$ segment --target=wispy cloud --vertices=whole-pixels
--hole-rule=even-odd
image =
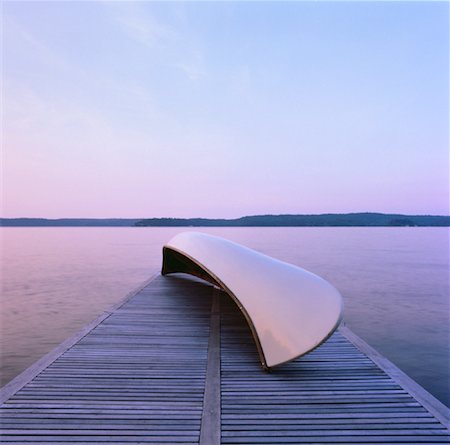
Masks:
[[[234,71],[231,71],[230,78],[230,88],[232,93],[241,96],[245,96],[249,95],[249,89],[251,85],[252,78],[251,73],[250,67],[246,65],[242,65],[235,68]]]
[[[207,70],[206,70],[204,58],[201,52],[197,50],[193,50],[189,55],[185,56],[185,58],[179,62],[176,62],[174,66],[182,71],[190,80],[195,81],[199,80],[207,76]]]
[[[3,18],[3,27],[4,25],[3,37],[6,41],[10,39],[15,41],[17,47],[27,46],[31,51],[28,50],[32,57],[39,58],[41,62],[53,67],[54,69],[61,70],[72,70],[76,67],[71,67],[64,56],[62,56],[53,51],[41,40],[37,38],[28,30],[10,15],[5,12]],[[10,45],[6,45],[7,49]]]
[[[136,5],[124,4],[113,4],[113,16],[116,23],[134,40],[150,48],[163,48],[180,39],[179,38],[177,31],[173,28],[163,23],[147,12],[137,10]]]
[[[173,8],[173,13],[170,17],[171,23],[166,19],[164,20],[156,15],[151,9],[151,3],[105,2],[104,4],[112,21],[130,38],[150,50],[163,56],[167,64],[183,73],[189,80],[196,81],[208,76],[204,55],[201,48],[195,41],[195,33],[190,27],[185,15],[180,13],[179,8]]]

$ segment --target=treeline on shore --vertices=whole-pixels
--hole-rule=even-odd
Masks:
[[[122,219],[118,218],[110,219],[69,218],[59,219],[31,218],[1,218],[0,222],[1,226],[18,227],[58,226],[71,227],[207,227],[315,227],[319,226],[342,227],[376,227],[391,226],[395,227],[406,226],[433,227],[450,227],[450,216],[428,215],[409,215],[374,213],[367,212],[365,213],[331,214],[307,215],[266,215],[246,216],[234,219],[188,218],[159,218],[137,219]]]
[[[309,215],[269,215],[247,216],[235,219],[217,219],[195,218],[186,219],[180,218],[158,218],[144,219],[135,223],[136,226],[195,226],[199,227],[218,226],[252,227],[277,226],[291,227],[312,226],[450,226],[450,216],[405,215],[373,213],[352,213],[350,214],[331,214]]]

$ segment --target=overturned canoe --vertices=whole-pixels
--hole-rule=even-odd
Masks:
[[[275,259],[225,239],[197,232],[184,232],[175,236],[163,247],[163,275],[180,272],[197,276],[218,286],[233,298],[245,316],[254,336],[263,368],[267,369],[294,359],[305,354],[323,343],[337,328],[341,320],[343,307],[342,298],[338,291],[325,280],[301,268]]]

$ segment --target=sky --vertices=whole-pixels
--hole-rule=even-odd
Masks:
[[[230,218],[246,215],[375,211],[411,214],[449,214],[449,3],[445,2],[107,2],[83,2],[4,1],[2,15],[2,217],[221,217]]]

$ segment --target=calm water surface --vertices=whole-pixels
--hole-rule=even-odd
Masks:
[[[225,237],[272,256],[308,269],[333,283],[343,294],[345,302],[345,322],[357,333],[443,402],[449,405],[449,229],[442,228],[202,228],[201,231]],[[1,228],[2,241],[1,358],[0,367],[2,386],[55,346],[89,322],[160,268],[162,245],[183,228]]]

